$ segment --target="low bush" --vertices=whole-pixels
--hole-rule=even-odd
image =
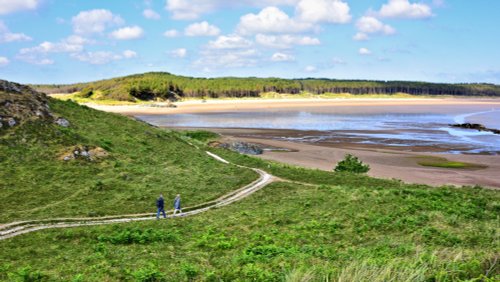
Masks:
[[[355,156],[350,154],[347,154],[343,160],[338,163],[334,170],[336,172],[341,172],[360,173],[364,173],[368,172],[370,168],[369,165],[365,164]]]

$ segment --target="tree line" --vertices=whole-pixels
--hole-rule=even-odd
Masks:
[[[460,84],[401,81],[340,80],[321,78],[289,79],[273,78],[258,78],[254,77],[242,78],[233,77],[211,78],[198,78],[175,75],[163,72],[153,72],[86,83],[81,83],[65,85],[31,85],[37,90],[48,94],[57,93],[67,93],[80,92],[88,98],[122,100],[144,100],[186,98],[257,97],[262,93],[269,92],[292,94],[298,94],[304,92],[319,94],[331,93],[336,94],[351,94],[355,95],[368,94],[389,94],[404,93],[414,95],[446,95],[469,96],[500,96],[500,85],[482,83]]]

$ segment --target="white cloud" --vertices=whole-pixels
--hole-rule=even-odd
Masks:
[[[94,42],[83,37],[76,35],[72,35],[68,37],[57,42],[52,42],[46,41],[36,46],[28,48],[22,48],[19,52],[17,56],[19,59],[29,63],[43,65],[53,64],[55,62],[53,60],[46,58],[47,55],[53,53],[78,53],[84,50],[84,45],[93,43]]]
[[[357,32],[359,33],[356,33],[353,37],[354,40],[359,41],[365,41],[369,39],[369,36],[365,33]]]
[[[204,22],[194,23],[190,25],[185,28],[184,33],[187,36],[216,36],[220,34],[220,30],[217,26],[213,25],[211,25],[206,21],[202,21]]]
[[[282,49],[290,48],[294,45],[318,45],[322,42],[317,38],[305,36],[281,35],[270,35],[258,34],[254,37],[257,43],[266,47]]]
[[[310,23],[302,22],[291,18],[283,11],[276,7],[266,7],[257,14],[248,14],[241,17],[237,29],[239,33],[244,34],[273,33],[300,33],[311,29],[315,26]]]
[[[128,26],[130,27],[126,27],[118,29],[114,31],[110,34],[111,37],[118,40],[128,40],[137,39],[142,37],[144,32],[142,28],[138,26]]]
[[[395,33],[395,29],[389,25],[383,23],[374,17],[370,16],[363,16],[356,22],[356,26],[359,32],[354,36],[354,39],[360,41],[369,39],[369,34],[379,34],[390,35]]]
[[[176,49],[169,52],[172,57],[178,58],[182,58],[186,57],[187,53],[187,50],[184,48],[178,48],[180,49]]]
[[[32,38],[23,33],[12,33],[4,23],[4,22],[0,20],[0,43],[18,42],[21,41],[30,41],[33,39]]]
[[[409,0],[389,0],[389,2],[383,5],[378,13],[379,16],[386,18],[392,18],[415,19],[419,19],[428,18],[432,16],[432,11],[431,7],[423,3],[410,3]]]
[[[167,0],[166,3],[165,9],[171,13],[173,19],[180,20],[192,20],[198,18],[202,14],[207,13],[211,11],[215,8],[213,1],[198,1],[197,0],[195,4],[194,1],[180,0]]]
[[[123,57],[128,59],[137,57],[137,53],[134,51],[130,50],[126,50],[122,52]]]
[[[250,41],[238,35],[221,35],[223,36],[219,36],[216,40],[212,41],[209,42],[208,47],[211,49],[232,49],[247,48],[253,45],[254,44]]]
[[[258,59],[259,53],[254,49],[247,49],[245,50],[237,49],[235,50],[208,50],[202,51],[202,57],[193,63],[194,66],[203,68],[204,71],[211,71],[217,69],[232,68],[251,67],[256,65],[259,60]]]
[[[162,34],[166,37],[175,37],[179,36],[179,32],[178,31],[174,29],[171,29],[166,31]]]
[[[74,58],[83,62],[87,62],[91,64],[98,65],[106,64],[110,62],[122,59],[122,56],[108,51],[98,51],[94,52],[89,52],[77,53],[70,55]]]
[[[369,16],[366,16],[362,17],[357,21],[356,26],[358,30],[364,33],[376,33],[391,34],[395,33],[395,29],[390,26],[391,25],[384,24],[377,19],[373,17]]]
[[[350,9],[349,5],[341,0],[301,0],[298,4],[296,8],[296,13],[299,19],[306,22],[310,22],[314,23],[325,22],[331,23],[344,24],[350,22],[352,17],[350,14]]]
[[[369,49],[362,47],[364,48],[360,48],[358,51],[359,54],[362,55],[371,55],[372,53]]]
[[[154,20],[158,20],[162,18],[161,17],[158,13],[151,9],[145,9],[143,12],[143,16],[148,19]]]
[[[114,14],[108,10],[102,9],[93,9],[95,10],[84,11],[80,12],[77,16],[72,17],[72,23],[74,32],[78,34],[83,34],[100,33],[104,32],[106,28],[117,25],[120,25],[124,23],[123,19],[119,16]]]
[[[55,43],[47,41],[43,42],[37,46],[29,48],[25,48],[21,49],[19,53],[22,55],[36,53],[46,54],[49,53],[70,53],[79,52],[83,50],[83,45],[71,43],[65,40]]]
[[[307,65],[304,69],[305,72],[309,72],[310,73],[318,71],[316,70],[318,69],[314,66],[310,65],[308,67]]]
[[[0,15],[4,15],[19,11],[26,10],[35,10],[39,5],[41,1],[39,0],[0,0]]]
[[[7,65],[11,62],[10,61],[8,58],[0,56],[0,67],[2,67]]]
[[[165,9],[170,12],[173,19],[180,20],[193,20],[199,18],[201,15],[215,11],[222,8],[245,7],[257,7],[262,8],[267,6],[290,5],[294,5],[301,0],[241,0],[237,1],[231,0],[167,0],[166,2]]]
[[[289,54],[288,54],[277,52],[278,53],[274,53],[271,57],[271,61],[278,62],[290,61],[294,61],[295,59],[295,57]]]

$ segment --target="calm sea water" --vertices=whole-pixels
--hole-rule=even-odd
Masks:
[[[500,129],[500,109],[493,109],[488,111],[456,113],[452,114],[426,113],[405,114],[401,113],[367,114],[342,114],[301,111],[225,112],[221,113],[158,115],[137,116],[138,118],[155,125],[168,127],[245,128],[286,129],[315,132],[312,134],[306,135],[282,136],[277,138],[281,139],[312,143],[325,141],[332,142],[339,137],[351,139],[353,143],[376,144],[382,144],[392,146],[439,146],[448,148],[451,153],[481,153],[500,154],[500,135],[496,135],[490,132],[482,132],[449,127],[449,123],[480,122],[491,128]]]

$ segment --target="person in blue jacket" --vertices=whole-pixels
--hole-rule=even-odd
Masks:
[[[173,212],[174,216],[179,210],[179,213],[182,213],[181,206],[181,199],[180,194],[177,194],[177,195],[174,201],[174,214]]]
[[[158,220],[161,212],[162,214],[163,212],[163,217],[166,218],[166,214],[164,208],[164,199],[162,194],[159,195],[161,196],[157,199],[156,204],[157,210],[157,214],[156,216]]]

